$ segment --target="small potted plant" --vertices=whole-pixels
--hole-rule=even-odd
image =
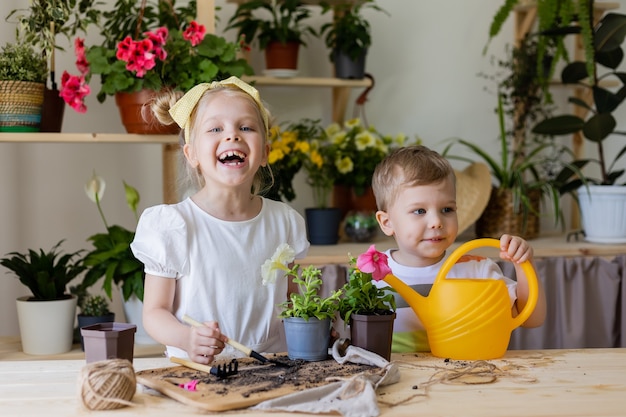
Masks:
[[[84,264],[87,269],[83,282],[84,286],[89,287],[104,277],[102,287],[108,298],[112,300],[112,292],[114,287],[118,287],[121,292],[124,310],[127,320],[137,325],[137,342],[143,344],[155,344],[142,327],[142,314],[144,287],[144,265],[133,255],[130,245],[134,238],[135,232],[119,225],[109,225],[102,210],[100,202],[103,196],[106,184],[104,180],[95,173],[85,186],[85,191],[88,197],[96,204],[98,211],[106,229],[106,233],[97,233],[87,239],[92,242],[94,248],[84,256]],[[139,192],[133,187],[124,182],[125,193],[127,204],[138,220],[138,214],[137,208],[140,200]]]
[[[304,22],[311,17],[311,11],[299,0],[253,0],[240,3],[234,14],[228,22],[227,30],[236,29],[239,39],[250,45],[257,39],[259,48],[265,51],[267,74],[279,76],[293,76],[297,67],[299,46],[307,46],[304,39],[307,34],[316,36],[315,30]]]
[[[342,290],[335,290],[327,297],[322,297],[319,293],[323,282],[321,278],[321,270],[311,265],[301,270],[300,264],[293,264],[295,254],[292,248],[286,244],[282,244],[276,250],[273,256],[265,262],[262,268],[263,285],[269,285],[274,284],[280,273],[289,278],[297,285],[299,291],[290,293],[289,299],[280,305],[282,309],[280,316],[284,322],[288,354],[291,359],[303,359],[309,361],[327,360],[330,338],[331,324],[339,307]]]
[[[25,296],[17,298],[17,311],[23,352],[30,354],[39,355],[63,353],[71,350],[73,338],[73,329],[76,313],[77,297],[69,293],[67,287],[70,282],[85,270],[84,266],[80,257],[81,251],[70,253],[62,253],[61,247],[63,239],[48,251],[41,249],[37,251],[31,249],[24,253],[14,252],[9,253],[0,260],[0,264],[10,270],[31,292],[32,296]]]
[[[77,316],[79,330],[85,326],[89,326],[100,323],[107,323],[114,322],[115,314],[109,308],[109,304],[105,297],[101,295],[90,295],[79,304],[80,313]],[[81,338],[80,336],[82,350],[84,351],[84,339],[81,334]]]
[[[352,344],[374,352],[389,360],[390,356],[396,305],[394,294],[395,290],[387,285],[379,287],[376,283],[382,281],[391,271],[387,262],[387,255],[376,250],[375,246],[371,245],[367,252],[362,254],[356,259],[350,255],[350,266],[348,281],[344,286],[339,309],[340,314],[345,323],[350,325],[350,331]]]
[[[47,65],[45,60],[31,45],[20,40],[5,44],[0,52],[0,113],[2,117],[0,121],[0,132],[28,132],[39,131],[40,127],[45,84],[47,73]]]
[[[335,64],[335,74],[337,78],[352,79],[362,79],[365,74],[366,55],[372,42],[371,35],[371,29],[369,23],[361,13],[367,8],[389,14],[376,4],[374,0],[364,0],[366,1],[338,3],[333,5],[322,3],[322,14],[333,11],[333,20],[323,25],[320,30],[320,35],[325,35],[324,40],[330,51],[329,59]]]

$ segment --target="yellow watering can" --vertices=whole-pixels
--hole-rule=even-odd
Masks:
[[[538,285],[535,271],[530,262],[525,260],[521,265],[528,279],[529,297],[524,309],[514,318],[512,317],[509,293],[503,280],[497,279],[469,278],[454,278],[446,279],[448,272],[461,256],[467,252],[482,246],[500,247],[499,240],[487,238],[471,240],[457,248],[443,264],[427,297],[421,295],[390,273],[383,279],[397,291],[416,313],[426,330],[432,354],[438,357],[462,360],[478,360],[495,359],[503,356],[507,349],[512,331],[524,323],[535,309],[538,297]]]

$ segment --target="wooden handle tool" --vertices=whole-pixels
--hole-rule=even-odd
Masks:
[[[282,363],[282,362],[269,359],[248,347],[230,338],[228,338],[227,344],[240,351],[246,355],[246,356],[251,357],[263,363],[268,363],[268,362],[283,366],[290,366]],[[186,315],[183,316],[183,321],[188,324],[195,327],[200,327],[204,326],[202,323]]]

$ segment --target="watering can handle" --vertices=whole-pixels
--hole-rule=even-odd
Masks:
[[[534,269],[530,261],[526,261],[520,264],[528,280],[528,289],[529,293],[527,302],[523,309],[512,321],[512,329],[519,327],[530,317],[536,306],[538,298],[538,280]],[[500,248],[500,240],[491,238],[482,238],[468,241],[457,248],[446,260],[443,264],[434,282],[434,286],[439,281],[445,279],[449,271],[460,258],[466,253],[477,248],[485,246],[491,246],[498,249]]]

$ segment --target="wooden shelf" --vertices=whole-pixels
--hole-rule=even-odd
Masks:
[[[25,132],[23,133],[0,133],[0,142],[33,143],[120,143],[159,144],[174,144],[178,143],[178,135],[151,135],[129,134],[88,133],[55,133]]]
[[[248,82],[252,82],[260,86],[285,86],[316,87],[328,87],[339,88],[343,87],[348,88],[370,87],[372,84],[370,79],[366,78],[359,80],[332,78],[299,77],[285,78],[261,76],[244,76],[243,79]]]

